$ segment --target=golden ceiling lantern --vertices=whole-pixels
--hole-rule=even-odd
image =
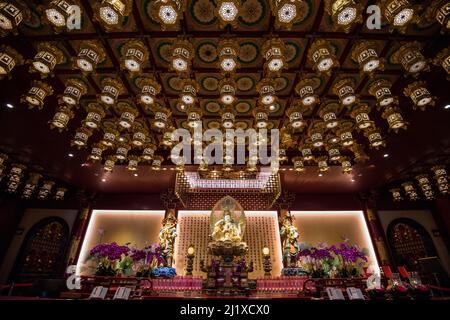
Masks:
[[[432,61],[433,64],[439,67],[441,67],[446,71],[447,75],[447,80],[450,80],[450,47],[448,47],[439,52],[438,54]]]
[[[91,102],[85,107],[87,114],[85,119],[83,122],[84,125],[92,129],[98,129],[101,125],[101,123],[105,116],[106,115],[105,108],[102,104],[95,102]]]
[[[38,10],[44,18],[45,23],[46,23],[53,29],[55,33],[60,33],[64,31],[68,31],[72,30],[68,27],[72,18],[72,14],[78,12],[82,14],[80,2],[77,0],[51,0],[48,4],[44,5],[38,6]],[[76,6],[77,10],[74,9]]]
[[[275,27],[278,29],[285,29],[290,30],[294,24],[300,20],[301,16],[302,4],[303,0],[270,0],[269,4],[271,8],[272,13],[275,18]]]
[[[122,49],[121,65],[121,69],[126,70],[133,75],[141,73],[144,66],[147,62],[149,58],[149,52],[144,42],[140,40],[130,40],[125,43]]]
[[[62,187],[58,187],[56,190],[54,199],[57,201],[61,201],[64,200],[66,194],[68,190],[67,189],[67,188]]]
[[[279,38],[271,38],[265,42],[262,48],[262,51],[264,55],[265,61],[264,67],[266,72],[269,77],[277,77],[281,76],[282,70],[287,68],[287,64],[285,55],[286,49],[283,40]]]
[[[443,26],[444,30],[449,31],[450,29],[450,2],[447,0],[443,0],[439,1],[435,11],[434,12],[436,21],[437,21]],[[434,0],[433,3],[435,2]]]
[[[352,0],[325,0],[325,10],[331,18],[333,22],[334,26],[334,31],[342,30],[346,33],[349,33],[351,30],[353,25],[363,22],[362,13],[363,8],[361,4],[357,4]]]
[[[157,147],[156,146],[153,142],[149,141],[144,145],[141,158],[146,161],[150,161],[152,160],[155,153]]]
[[[262,104],[258,104],[258,106],[257,107],[253,109],[253,112],[255,127],[259,129],[263,129],[267,127],[268,126],[269,112],[268,108],[266,105]]]
[[[310,136],[312,146],[316,148],[321,148],[324,144],[324,139],[323,135],[325,131],[326,126],[324,122],[322,121],[316,121],[312,123],[311,124],[308,130],[309,138]]]
[[[410,201],[417,201],[419,198],[417,191],[412,182],[406,182],[401,185],[404,188],[405,192],[408,197]]]
[[[132,145],[139,148],[143,146],[146,142],[148,138],[148,132],[143,123],[139,121],[135,121],[133,124],[133,134],[131,140]]]
[[[117,160],[122,161],[126,160],[128,156],[128,152],[130,151],[131,147],[128,142],[128,141],[124,139],[123,141],[119,141],[117,144],[117,146],[115,154]]]
[[[152,125],[158,130],[163,130],[168,124],[169,118],[171,114],[171,110],[167,108],[160,104],[156,104],[153,111],[154,111],[154,118],[152,122]]]
[[[61,132],[67,129],[67,126],[69,122],[75,115],[71,107],[65,104],[60,104],[56,109],[56,111],[52,119],[52,120],[49,121],[49,125],[51,129],[57,128],[56,129],[60,132]]]
[[[354,139],[352,133],[354,126],[354,125],[353,121],[349,120],[342,120],[339,124],[339,126],[336,132],[336,133],[339,138],[340,142],[343,147],[349,147],[353,145],[354,143]]]
[[[115,155],[110,155],[106,157],[103,167],[104,171],[109,173],[113,172],[113,170],[117,161],[117,159]]]
[[[367,138],[369,142],[369,146],[374,149],[378,150],[380,147],[384,147],[386,146],[383,138],[381,134],[379,129],[374,126],[376,125],[372,125],[364,131],[364,134]]]
[[[289,122],[293,129],[296,130],[300,129],[301,127],[305,125],[302,114],[303,108],[300,101],[295,102],[287,109],[286,114],[289,120]]]
[[[435,101],[437,98],[431,95],[431,94],[426,87],[427,83],[424,81],[417,81],[407,86],[404,90],[404,95],[411,98],[414,104],[413,109],[419,108],[420,110],[425,111],[427,107],[435,106]]]
[[[185,105],[186,109],[193,105],[197,102],[197,95],[200,88],[200,87],[197,82],[193,79],[188,78],[182,80],[182,89],[180,95],[179,102],[184,105]]]
[[[154,156],[151,166],[151,170],[158,171],[162,170],[161,169],[162,164],[164,159],[161,155],[158,155]]]
[[[235,119],[235,112],[233,106],[229,105],[225,105],[222,109],[221,114],[222,125],[224,129],[229,129],[233,128]]]
[[[202,122],[201,120],[202,116],[202,109],[199,107],[195,105],[193,105],[187,108],[187,117],[188,125],[189,127],[194,129],[200,127]]]
[[[390,129],[397,133],[399,129],[405,129],[406,131],[408,123],[404,121],[402,116],[398,107],[393,106],[389,106],[384,109],[384,110],[382,114],[382,117],[387,120]]]
[[[299,151],[301,152],[303,161],[306,162],[314,160],[314,156],[312,150],[312,143],[310,139],[306,139],[299,147]]]
[[[401,193],[401,189],[399,188],[395,188],[388,190],[390,191],[392,195],[393,201],[398,202],[403,200],[402,194]]]
[[[30,173],[28,178],[23,188],[22,194],[22,198],[28,200],[32,198],[33,194],[37,187],[40,179],[42,178],[42,175],[37,173]]]
[[[11,77],[11,73],[15,66],[22,65],[25,63],[23,56],[10,46],[4,45],[0,45],[0,80]]]
[[[3,37],[11,33],[14,35],[18,35],[18,28],[20,24],[24,21],[29,20],[31,13],[25,2],[21,0],[17,0],[13,1],[11,0],[0,2],[0,36]]]
[[[233,38],[224,38],[219,41],[218,46],[218,66],[221,70],[221,73],[225,75],[233,75],[236,71],[236,70],[240,65],[238,59],[239,50],[239,46],[237,42],[237,39]]]
[[[377,102],[377,107],[382,108],[386,107],[392,104],[398,104],[398,98],[393,95],[391,91],[392,83],[388,80],[382,79],[374,81],[369,85],[369,93],[376,98]]]
[[[300,173],[305,171],[304,162],[303,164],[302,157],[296,156],[298,157],[293,157],[292,160],[293,165],[293,169],[296,173]]]
[[[375,72],[379,71],[383,71],[385,68],[385,59],[379,57],[376,51],[377,47],[374,41],[361,41],[353,48],[352,53],[352,60],[359,64],[360,70],[362,75],[366,74],[370,77],[374,76]]]
[[[323,120],[327,129],[332,129],[337,127],[339,123],[339,121],[337,115],[340,112],[342,108],[341,107],[338,103],[334,102],[326,102],[321,105],[319,109],[319,115]]]
[[[102,27],[105,31],[109,32],[113,31],[117,31],[121,29],[125,20],[131,13],[133,4],[133,0],[102,0],[96,2],[93,6],[94,16],[94,20],[98,22]]]
[[[101,103],[105,104],[107,106],[115,105],[117,102],[118,98],[120,94],[124,93],[124,87],[120,80],[114,78],[108,77],[105,78],[101,80],[101,85],[102,91],[98,98],[99,99]]]
[[[275,104],[277,101],[277,97],[275,93],[275,82],[273,79],[269,78],[263,78],[257,83],[256,88],[256,89],[260,96],[259,97],[258,102],[263,105],[265,106],[269,106]]]
[[[63,94],[59,96],[60,103],[64,103],[70,106],[74,106],[78,105],[82,96],[88,92],[88,88],[86,84],[83,80],[76,78],[69,78],[65,83],[65,88]]]
[[[328,162],[328,157],[326,156],[321,156],[316,159],[316,161],[318,166],[318,170],[320,174],[327,173],[329,170]]]
[[[50,195],[55,184],[55,182],[53,181],[45,180],[47,181],[43,181],[43,183],[38,192],[37,198],[40,200],[47,200]]]
[[[75,146],[79,149],[86,147],[89,138],[92,134],[93,133],[92,129],[85,126],[80,126],[82,127],[77,128],[74,138],[72,139],[71,146]]]
[[[380,7],[382,14],[390,24],[390,30],[392,33],[395,29],[401,33],[405,33],[407,28],[410,24],[416,20],[415,15],[416,15],[415,11],[414,6],[410,4],[408,0],[380,0]]]
[[[55,66],[64,62],[65,57],[62,51],[55,45],[49,42],[42,42],[38,44],[37,53],[31,62],[30,72],[37,72],[44,78],[51,74]]]
[[[362,103],[356,106],[355,106],[350,115],[355,120],[357,128],[364,130],[369,128],[373,125],[373,121],[370,120],[369,115],[371,109],[369,105],[365,103]]]
[[[194,57],[194,48],[192,44],[188,39],[182,37],[178,37],[175,41],[172,46],[172,50],[171,63],[169,69],[176,72],[180,76],[184,76],[189,77],[191,63]]]
[[[432,170],[434,174],[434,177],[440,193],[443,195],[447,195],[448,193],[448,183],[447,172],[445,166],[441,165],[437,165],[432,167]]]
[[[16,193],[19,186],[23,177],[26,166],[25,166],[21,164],[12,164],[11,167],[8,177],[10,178],[7,182],[7,192],[10,193]]]
[[[219,28],[225,28],[229,24],[235,28],[238,26],[238,22],[239,12],[241,8],[241,0],[217,0],[215,12],[217,17],[219,18]]]
[[[434,200],[434,193],[429,179],[427,174],[421,174],[415,177],[415,178],[418,182],[419,187],[421,188],[422,192],[425,197],[426,200],[429,201]]]
[[[430,69],[426,58],[421,53],[422,46],[419,42],[415,41],[413,42],[409,42],[400,47],[392,56],[392,62],[395,64],[401,64],[407,73],[417,78],[421,71],[429,71]]]
[[[135,155],[131,155],[127,157],[129,158],[128,159],[127,170],[131,172],[134,172],[138,170],[138,166],[141,159],[139,156]]]
[[[141,91],[137,98],[139,104],[143,106],[153,106],[155,102],[156,98],[156,94],[157,96],[161,91],[161,86],[155,79],[147,77],[141,77],[136,80],[137,85]]]
[[[310,78],[306,78],[299,81],[299,82],[296,86],[295,90],[300,97],[301,101],[304,106],[311,106],[311,108],[315,106],[316,104],[320,103],[320,100],[317,94],[315,94],[315,87],[316,85],[314,80]]]
[[[103,143],[99,142],[92,145],[91,151],[87,159],[88,161],[92,162],[96,162],[102,160],[102,155],[106,148],[106,147]]]
[[[221,103],[227,106],[233,105],[236,99],[235,95],[236,93],[236,84],[234,80],[230,78],[224,78],[219,81],[219,91],[220,97],[219,99]]]
[[[104,121],[103,124],[103,136],[101,141],[100,142],[107,147],[110,148],[114,146],[119,136],[119,132],[116,125],[113,121]]]
[[[73,67],[74,69],[78,69],[85,75],[89,73],[94,72],[98,64],[104,62],[106,59],[106,55],[105,51],[100,43],[96,41],[89,40],[85,40],[80,43],[78,52],[77,57],[72,59]]]
[[[166,148],[169,148],[173,145],[174,141],[173,136],[174,138],[174,134],[175,129],[173,126],[169,126],[164,130],[160,145],[161,145]]]
[[[175,30],[179,29],[179,25],[182,18],[183,18],[183,14],[186,9],[186,0],[160,0],[158,1],[153,1],[153,6],[151,12],[152,18],[157,21],[160,25],[163,31],[168,30]]]
[[[30,110],[36,107],[40,110],[44,108],[44,100],[49,96],[53,94],[53,90],[51,86],[41,81],[34,80],[30,89],[27,94],[22,95],[21,102],[28,104]]]
[[[359,102],[359,100],[356,94],[355,93],[355,80],[351,78],[342,78],[335,83],[333,87],[333,93],[339,97],[340,102],[342,106],[349,107],[353,105],[354,104]]]
[[[341,165],[342,173],[349,174],[353,171],[353,169],[352,164],[349,158],[344,156],[345,157],[341,157],[340,160]]]
[[[5,162],[8,158],[8,156],[4,154],[1,154],[0,152],[0,181],[1,181],[4,175],[4,170],[5,172],[6,166],[4,164]]]
[[[333,162],[341,161],[340,160],[342,156],[341,153],[339,149],[339,145],[336,143],[334,144],[328,144],[326,145],[326,149],[328,153],[329,160]]]
[[[355,162],[359,163],[363,163],[367,161],[369,158],[366,153],[362,144],[354,143],[350,148],[354,155],[354,158]]]
[[[331,45],[327,40],[319,39],[314,42],[311,46],[308,52],[308,57],[309,61],[313,64],[313,69],[315,69],[317,73],[328,75],[326,76],[331,76],[332,69],[339,67],[339,62],[336,57],[334,51],[333,47]]]
[[[128,129],[131,128],[135,120],[139,115],[139,111],[137,109],[131,102],[127,101],[119,101],[117,104],[117,109],[120,114],[120,118],[118,121],[119,126],[124,129]]]

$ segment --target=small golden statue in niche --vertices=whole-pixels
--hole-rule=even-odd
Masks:
[[[229,240],[239,242],[242,240],[242,235],[241,228],[240,224],[235,222],[231,215],[231,213],[229,210],[225,209],[224,215],[223,219],[217,221],[214,226],[214,230],[212,234],[212,239],[216,241],[225,241]]]
[[[170,267],[173,265],[174,261],[173,257],[174,253],[174,243],[177,236],[176,228],[177,224],[177,220],[174,214],[174,210],[169,210],[166,217],[163,221],[163,225],[159,233],[159,238],[162,254],[166,262],[166,266]]]
[[[211,232],[211,239],[214,241],[224,241],[241,242],[245,228],[245,216],[243,211],[239,204],[232,197],[226,197],[217,204],[213,210],[210,218]]]
[[[280,235],[282,239],[283,261],[284,268],[295,267],[296,261],[295,257],[296,257],[299,251],[300,247],[299,240],[298,242],[299,234],[298,230],[293,224],[293,218],[290,212],[288,210],[284,216],[282,224],[280,231]]]

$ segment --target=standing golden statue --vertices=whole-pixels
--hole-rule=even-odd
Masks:
[[[166,266],[170,267],[173,265],[174,261],[173,257],[174,253],[174,243],[177,236],[176,228],[177,224],[177,220],[172,210],[170,210],[166,217],[163,221],[163,225],[159,233],[159,238],[161,249],[162,255],[166,262]]]
[[[283,266],[286,268],[295,267],[296,263],[296,257],[300,249],[300,245],[298,239],[300,235],[297,228],[293,224],[293,219],[291,213],[287,211],[283,219],[282,225],[280,231],[280,235],[282,240],[283,260]]]

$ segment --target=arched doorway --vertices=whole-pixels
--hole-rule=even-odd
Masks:
[[[406,266],[408,270],[418,270],[418,259],[426,257],[437,256],[436,250],[429,234],[425,228],[417,222],[411,219],[405,218],[400,218],[392,221],[387,228],[387,235],[393,258],[396,266]]]
[[[15,262],[15,265],[10,277],[12,281],[19,282],[26,282],[44,278],[56,278],[61,276],[63,272],[65,255],[69,239],[69,227],[67,223],[64,219],[57,217],[48,217],[37,222],[27,233]]]

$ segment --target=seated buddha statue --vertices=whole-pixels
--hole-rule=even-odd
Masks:
[[[223,219],[218,220],[214,225],[213,232],[211,236],[214,241],[226,241],[241,242],[242,236],[241,228],[240,224],[233,219],[230,212],[227,208],[224,213]]]

